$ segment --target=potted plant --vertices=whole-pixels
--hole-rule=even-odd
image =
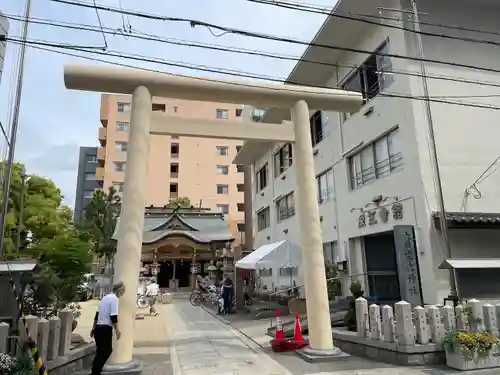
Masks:
[[[459,370],[467,370],[491,368],[496,367],[500,367],[500,356],[499,347],[500,341],[487,332],[483,331],[473,332],[469,332],[457,330],[450,330],[446,332],[443,340],[443,344],[445,351],[447,365],[452,368]]]
[[[28,357],[24,357],[16,358],[5,353],[0,353],[0,375],[34,375],[35,371],[32,359]]]

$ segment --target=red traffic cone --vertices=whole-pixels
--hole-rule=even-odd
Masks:
[[[292,340],[293,345],[294,343],[295,349],[299,349],[304,347],[307,345],[305,341],[302,333],[302,329],[299,318],[299,314],[300,313],[296,312],[294,336]]]
[[[278,352],[286,351],[287,349],[286,345],[288,342],[288,340],[285,335],[279,309],[277,309],[276,312],[276,331],[275,336],[271,341],[271,347],[273,351]]]

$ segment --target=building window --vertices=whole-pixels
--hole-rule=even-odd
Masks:
[[[274,165],[275,177],[279,176],[287,169],[293,164],[292,149],[292,144],[286,144],[280,148],[274,155]]]
[[[265,165],[256,172],[256,184],[257,192],[259,192],[264,189],[267,185],[268,168],[268,164],[266,163]]]
[[[236,151],[237,153],[241,150],[243,146],[239,145],[240,146],[236,146]]]
[[[254,109],[252,113],[252,120],[256,122],[257,122],[261,121],[266,112],[266,109]]]
[[[166,112],[166,104],[154,103],[152,105],[152,111],[155,112]]]
[[[131,104],[129,103],[124,103],[120,102],[118,103],[117,104],[117,111],[120,112],[130,112],[131,106]]]
[[[318,202],[321,203],[328,201],[333,200],[334,196],[334,181],[333,170],[329,169],[328,171],[324,172],[316,177],[317,185]]]
[[[85,175],[85,180],[89,181],[94,180],[95,180],[96,176],[95,172],[86,172]]]
[[[280,198],[276,203],[278,222],[285,220],[295,215],[295,214],[294,192],[290,193],[284,197]]]
[[[361,92],[365,103],[377,96],[379,92],[385,91],[394,81],[394,75],[392,72],[392,63],[390,58],[385,55],[389,54],[389,43],[387,39],[377,50],[347,77],[342,87],[344,90],[351,91]],[[353,113],[343,113],[344,122],[350,117]]]
[[[245,211],[244,207],[244,203],[238,203],[237,206],[237,211],[239,212],[243,212]]]
[[[396,129],[360,150],[355,154],[349,157],[348,161],[350,182],[351,189],[354,189],[398,170],[403,166],[403,156],[399,129]]]
[[[169,191],[170,195],[170,198],[177,198],[178,196],[178,184],[176,183],[170,183]]]
[[[226,215],[229,213],[229,205],[227,204],[218,204],[217,207],[218,211],[223,214]]]
[[[270,226],[270,208],[268,207],[257,213],[257,227],[258,231],[261,231],[265,229]]]
[[[237,108],[236,110],[235,108],[235,116],[237,117],[241,117],[242,113],[242,109],[241,108]]]
[[[226,109],[216,109],[216,118],[221,119],[228,119],[228,110]]]
[[[170,166],[170,177],[174,178],[178,178],[179,170],[179,164],[177,163],[171,163]]]
[[[125,167],[126,163],[124,162],[114,162],[114,171],[119,172],[123,172],[125,171]]]
[[[325,262],[333,264],[337,262],[335,258],[337,253],[337,250],[338,246],[337,241],[330,241],[332,242],[327,242],[323,243],[323,248]]]
[[[216,148],[216,152],[218,156],[228,156],[229,152],[229,148],[226,146],[217,146]]]
[[[117,193],[121,193],[123,192],[124,184],[123,182],[113,182],[112,187],[113,185],[113,187]]]
[[[322,112],[320,111],[316,111],[310,118],[310,130],[311,134],[312,146],[314,147],[321,142],[324,138],[324,132],[323,125]]]
[[[88,190],[83,192],[83,198],[86,199],[92,199],[94,191],[92,190]]]
[[[174,158],[178,158],[179,156],[179,150],[180,148],[178,143],[171,143],[171,147],[170,145],[171,151],[171,157]]]
[[[237,172],[239,173],[244,172],[244,165],[238,164],[236,168]]]
[[[86,155],[86,162],[89,163],[97,163],[97,156],[95,155]]]
[[[126,122],[118,122],[117,121],[116,126],[117,131],[125,132],[129,132],[130,128],[130,123]]]
[[[222,195],[222,194],[224,195],[229,194],[229,185],[217,185],[217,194]]]
[[[245,223],[237,223],[237,231],[241,233],[245,232]]]
[[[278,271],[279,271],[279,276],[288,277],[294,276],[298,276],[298,266],[286,266],[284,267],[280,267]]]
[[[237,184],[237,191],[240,192],[244,192],[244,184]]]
[[[115,150],[121,152],[126,152],[128,148],[128,143],[126,142],[120,141],[116,141],[115,144]]]
[[[218,165],[217,164],[216,169],[217,174],[224,175],[228,175],[229,171],[229,167],[226,165]]]

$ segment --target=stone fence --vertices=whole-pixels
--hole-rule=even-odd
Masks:
[[[54,316],[48,319],[49,320],[30,315],[26,316],[26,324],[32,339],[36,341],[37,346],[40,355],[47,369],[51,370],[51,374],[70,374],[82,369],[88,368],[95,350],[95,344],[85,344],[72,348],[73,313],[71,309],[64,309],[59,312],[58,316]],[[0,325],[0,353],[8,353],[13,351],[12,343],[20,339],[26,339],[25,330],[20,322],[19,337],[11,335],[11,328],[9,324],[2,322]]]
[[[455,307],[449,305],[441,306],[417,306],[413,308],[409,303],[402,301],[395,304],[394,309],[390,306],[381,307],[375,304],[369,306],[365,298],[357,298],[356,303],[357,337],[381,341],[388,343],[396,343],[402,346],[435,344],[441,346],[446,330],[457,329],[467,331],[474,331],[483,330],[487,331],[496,337],[499,337],[499,331],[498,322],[500,318],[500,303],[495,306],[487,303],[483,304],[475,299],[468,300],[465,306],[459,305]]]

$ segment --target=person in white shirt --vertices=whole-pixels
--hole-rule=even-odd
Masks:
[[[150,315],[157,316],[158,314],[154,306],[156,301],[157,296],[159,292],[159,285],[157,284],[155,279],[152,279],[146,288],[146,294],[149,298]]]
[[[118,313],[119,303],[118,299],[125,293],[125,286],[123,282],[119,282],[113,285],[112,293],[108,294],[102,298],[99,304],[98,309],[95,315],[93,327],[91,331],[91,335],[94,339],[96,344],[96,353],[93,362],[91,375],[101,375],[102,369],[112,353],[112,345],[113,327],[115,330],[117,339],[120,339],[121,335],[118,325]]]

